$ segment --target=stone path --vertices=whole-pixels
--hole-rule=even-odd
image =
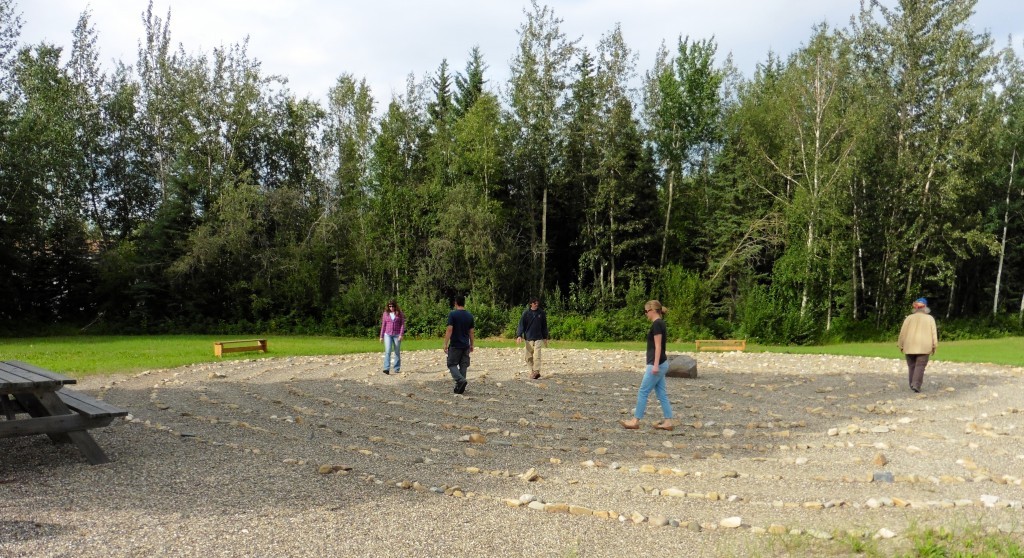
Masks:
[[[635,549],[686,555],[748,555],[751,549],[771,549],[780,537],[827,545],[852,537],[898,546],[911,525],[979,524],[992,532],[1024,537],[1024,445],[1018,428],[1024,407],[1020,368],[931,362],[921,395],[907,390],[902,360],[737,353],[696,355],[701,377],[668,381],[678,427],[670,433],[650,428],[662,416],[653,396],[641,431],[625,431],[617,424],[634,407],[642,354],[623,351],[547,350],[544,379],[528,380],[515,349],[490,349],[475,352],[466,395],[453,395],[440,350],[403,354],[403,375],[384,376],[378,369],[379,355],[236,360],[82,382],[87,391],[132,410],[132,418],[96,433],[114,463],[89,468],[71,448],[55,448],[43,437],[3,441],[10,449],[0,467],[0,556],[60,556],[79,536],[113,549],[112,555],[140,555],[155,548],[165,555],[197,555],[219,549],[226,555],[311,556],[351,551],[384,555],[539,555],[620,556]],[[134,543],[123,540],[124,532],[136,533]],[[473,531],[456,537],[463,523]],[[361,518],[387,518],[361,525]]]

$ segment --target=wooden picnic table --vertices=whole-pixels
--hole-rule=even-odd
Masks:
[[[75,444],[92,465],[110,461],[89,433],[88,429],[107,426],[114,418],[128,414],[126,410],[64,387],[76,383],[75,379],[20,361],[0,361],[0,412],[7,420],[0,420],[0,438],[46,434],[56,443],[70,442]]]

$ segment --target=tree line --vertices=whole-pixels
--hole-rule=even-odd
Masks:
[[[712,37],[664,42],[652,67],[642,69],[616,24],[591,49],[566,36],[553,9],[534,1],[525,8],[507,82],[493,83],[483,51],[472,46],[464,69],[451,69],[447,60],[388,99],[377,99],[364,79],[343,72],[322,101],[295,96],[284,78],[265,73],[244,42],[197,53],[171,42],[171,15],[144,11],[137,58],[103,70],[88,9],[80,15],[69,53],[51,43],[21,44],[21,17],[13,0],[0,0],[0,293],[0,329],[11,335],[58,326],[117,332],[250,331],[363,334],[376,326],[384,299],[397,298],[409,312],[412,334],[436,335],[451,296],[466,294],[487,335],[504,333],[530,295],[541,295],[552,314],[552,335],[589,340],[636,336],[642,301],[658,297],[668,308],[672,337],[738,336],[778,343],[873,338],[891,333],[913,298],[926,296],[949,334],[1020,332],[1024,308],[1024,191],[1017,148],[1024,137],[1024,66],[1009,43],[1004,47],[970,25],[976,0],[901,0],[892,7],[865,0],[846,27],[815,26],[801,48],[785,57],[769,52],[751,76],[742,76]]]

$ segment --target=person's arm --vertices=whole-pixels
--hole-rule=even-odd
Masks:
[[[469,353],[473,352],[475,343],[475,328],[470,328],[469,331],[470,344],[469,349]]]
[[[443,349],[445,353],[448,353],[448,349],[453,330],[453,325],[448,325],[444,336],[443,345]]]
[[[516,333],[516,337],[515,341],[517,344],[521,342],[524,334],[525,333],[524,329],[527,313],[525,310],[518,323]]]
[[[657,375],[659,371],[659,363],[661,352],[662,343],[662,339],[663,335],[660,333],[658,333],[653,336],[654,346],[654,359],[652,371],[652,375]]]
[[[549,334],[547,321],[546,316],[546,311],[541,315],[542,323],[541,321],[542,331],[542,336],[546,344],[549,338]]]
[[[930,330],[931,329],[932,342],[932,346],[931,355],[934,355],[937,348],[937,342],[938,344],[937,335],[937,329],[933,319]]]
[[[399,312],[397,316],[399,320],[400,324],[397,339],[401,340],[404,335],[406,328],[405,317],[403,312]]]
[[[384,331],[385,331],[386,321],[385,317],[386,315],[386,311],[381,317],[381,326],[379,338],[380,341],[383,341]]]

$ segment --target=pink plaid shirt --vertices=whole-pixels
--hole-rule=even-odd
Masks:
[[[380,336],[382,339],[384,335],[403,336],[405,331],[405,321],[404,314],[400,312],[395,312],[395,318],[392,320],[389,312],[385,311],[382,315],[381,320],[381,329]]]

